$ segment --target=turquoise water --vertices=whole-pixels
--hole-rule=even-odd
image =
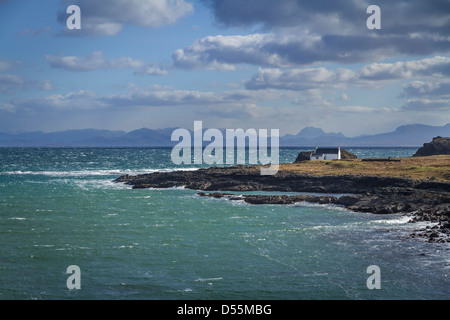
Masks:
[[[0,156],[0,299],[450,299],[450,244],[430,244],[423,240],[407,237],[412,230],[427,225],[407,223],[408,216],[396,215],[384,216],[352,212],[335,206],[299,204],[287,206],[266,205],[254,206],[235,201],[198,197],[195,191],[181,188],[133,190],[129,187],[111,182],[120,175],[179,169],[192,170],[195,166],[173,165],[170,160],[170,149],[55,149],[1,148]],[[409,156],[415,152],[416,148],[348,148],[360,157]],[[381,272],[381,290],[368,290],[366,268],[371,265],[379,265]],[[75,264],[81,268],[81,290],[68,290],[66,268]],[[292,162],[298,153],[308,149],[280,149],[280,162]]]

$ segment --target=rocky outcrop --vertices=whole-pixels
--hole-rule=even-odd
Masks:
[[[330,204],[337,203],[337,198],[333,196],[324,196],[302,195],[239,195],[227,193],[221,193],[217,192],[211,193],[199,192],[198,195],[200,196],[218,198],[225,198],[231,200],[242,200],[247,203],[252,204],[284,204],[282,205],[304,202],[324,204]]]
[[[345,160],[348,159],[357,159],[357,156],[354,154],[346,150],[341,148],[341,159]]]
[[[372,192],[377,188],[395,187],[400,188],[410,188],[436,190],[449,189],[450,184],[442,182],[421,181],[402,178],[347,175],[337,176],[315,176],[289,171],[280,171],[274,175],[261,175],[259,168],[252,166],[234,166],[230,167],[214,167],[192,171],[159,172],[134,176],[125,175],[118,178],[115,182],[123,182],[136,188],[165,188],[183,186],[189,189],[208,191],[271,191],[294,192],[339,193],[357,193]]]
[[[310,157],[313,152],[314,151],[304,151],[299,153],[294,163],[303,162],[301,161],[306,161],[310,160]]]
[[[440,136],[433,138],[432,142],[428,143],[424,143],[422,147],[418,149],[416,153],[412,156],[421,156],[442,155],[450,155],[450,138],[446,137],[438,137]]]
[[[215,167],[190,171],[159,172],[134,176],[127,175],[119,177],[114,181],[132,185],[134,189],[149,188],[165,188],[183,186],[189,189],[215,192],[209,193],[202,192],[198,195],[235,200],[242,200],[251,204],[290,204],[300,202],[307,202],[340,205],[357,212],[368,212],[376,214],[411,213],[413,217],[412,221],[428,221],[438,223],[438,229],[433,231],[443,235],[450,234],[450,183],[442,182],[414,180],[402,178],[363,176],[314,176],[288,171],[280,171],[275,175],[261,175],[259,168],[252,166],[233,166],[231,167]],[[268,191],[299,192],[338,194],[347,194],[342,196],[296,195],[240,195],[225,193],[220,193],[214,191]],[[441,241],[443,238],[432,236],[431,241]]]

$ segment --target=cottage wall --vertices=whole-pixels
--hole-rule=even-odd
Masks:
[[[319,150],[316,148],[316,152],[312,153],[310,157],[310,160],[337,160],[341,159],[341,153],[340,148],[337,149],[337,153],[319,153],[315,153]]]

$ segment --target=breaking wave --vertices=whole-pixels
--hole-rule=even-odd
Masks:
[[[197,168],[167,168],[163,169],[124,169],[126,170],[118,169],[105,169],[81,170],[59,171],[20,171],[22,170],[15,171],[11,171],[1,172],[0,174],[5,175],[40,175],[54,177],[78,177],[101,176],[105,176],[132,175],[145,174],[157,172],[189,171],[194,171],[199,169]]]

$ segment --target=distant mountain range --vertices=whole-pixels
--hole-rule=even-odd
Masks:
[[[75,130],[48,133],[40,132],[33,132],[18,134],[0,133],[0,147],[6,147],[156,147],[175,146],[178,142],[171,142],[171,134],[177,128],[155,129],[157,130],[143,128],[129,132],[91,129]],[[347,137],[341,133],[326,133],[321,128],[306,127],[295,135],[288,134],[280,138],[280,146],[306,147],[317,146],[376,146],[408,146],[417,147],[437,136],[450,137],[450,123],[443,126],[432,126],[420,124],[404,125],[391,132],[372,135],[365,135],[354,137]]]
[[[372,135],[363,135],[355,137],[347,137],[340,133],[325,133],[322,129],[309,127],[305,128],[295,135],[286,135],[280,138],[280,145],[285,146],[334,146],[338,145],[343,146],[410,146],[414,147],[423,145],[423,143],[431,141],[433,137],[439,136],[450,137],[450,123],[443,126],[432,126],[420,124],[416,124],[400,126],[394,132],[383,133]]]

